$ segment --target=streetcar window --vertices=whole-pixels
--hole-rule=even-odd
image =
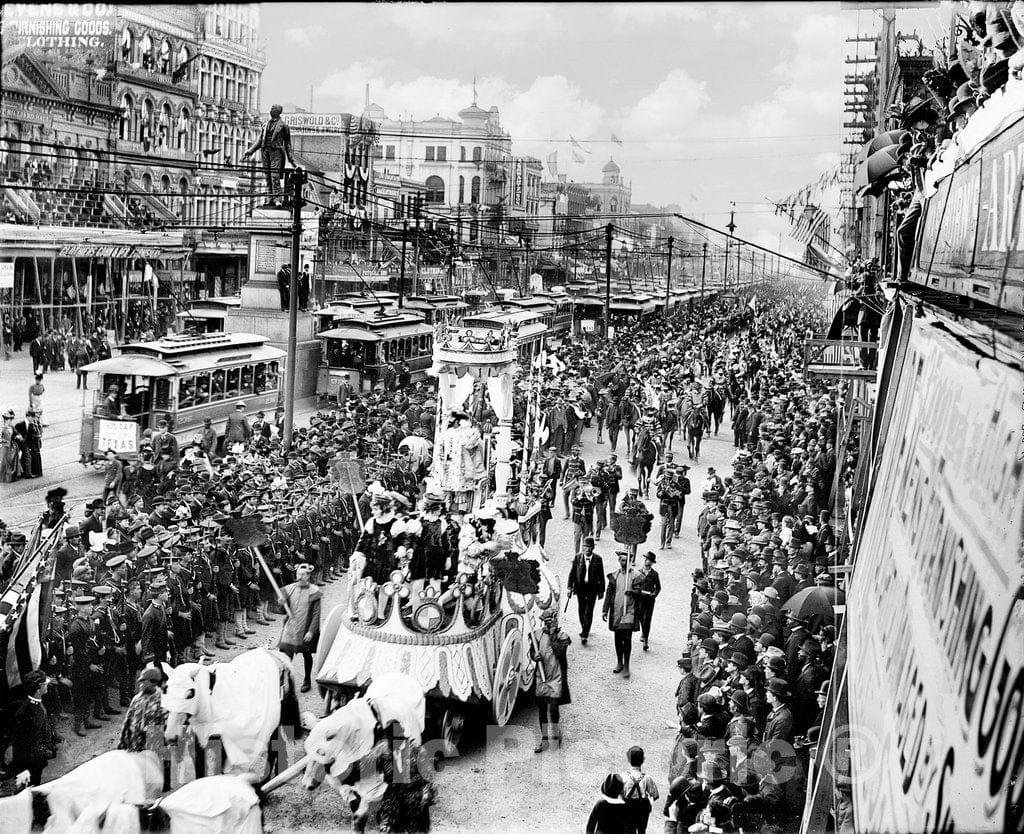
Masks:
[[[275,390],[278,388],[279,380],[279,363],[275,361],[268,364],[268,373],[267,386],[269,390]]]
[[[222,401],[225,397],[225,369],[219,369],[212,372],[211,393],[211,402],[215,402]]]
[[[258,395],[264,392],[267,388],[267,378],[268,376],[266,363],[259,363],[255,366],[254,393]]]
[[[241,367],[229,368],[226,373],[227,381],[226,398],[232,398],[239,396],[240,392],[240,377]]]
[[[195,402],[196,406],[205,404],[210,401],[210,382],[208,373],[203,373],[195,375]]]
[[[250,364],[243,367],[241,371],[240,394],[245,395],[252,395],[254,392],[254,366]]]
[[[171,384],[171,380],[167,378],[156,378],[154,381],[154,391],[153,408],[159,410],[172,410]]]
[[[195,376],[183,377],[179,380],[178,393],[178,410],[193,407],[196,403]]]

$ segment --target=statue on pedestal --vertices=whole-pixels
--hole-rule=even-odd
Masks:
[[[297,167],[292,154],[289,128],[280,118],[283,108],[275,103],[270,110],[270,120],[262,129],[258,138],[243,155],[242,159],[247,160],[259,149],[262,154],[262,158],[269,196],[269,204],[282,206],[282,188],[281,181],[284,175],[285,158],[293,167]]]

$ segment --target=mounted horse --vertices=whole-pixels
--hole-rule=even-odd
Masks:
[[[625,431],[626,437],[626,450],[627,454],[632,453],[636,438],[637,426],[642,416],[642,412],[639,406],[629,398],[623,398],[621,405],[622,409],[622,426]]]
[[[660,458],[662,450],[661,438],[654,434],[648,426],[643,426],[638,432],[631,462],[631,466],[637,477],[639,490],[645,497],[649,497],[650,479],[656,460]]]
[[[710,420],[714,427],[714,435],[718,435],[720,426],[724,418],[725,402],[725,396],[722,390],[717,386],[713,386],[708,390],[707,405],[707,410]]]
[[[161,703],[168,713],[165,731],[165,742],[173,745],[183,740],[190,729],[196,741],[196,777],[206,776],[206,750],[212,738],[219,737],[223,748],[222,757],[227,762],[226,772],[236,773],[248,771],[262,777],[268,765],[272,772],[279,763],[279,753],[286,746],[279,744],[270,745],[282,727],[299,727],[297,691],[289,657],[280,652],[258,647],[242,653],[226,663],[203,664],[185,663],[173,668],[164,666],[168,681]]]
[[[702,410],[694,408],[689,411],[686,418],[684,428],[687,441],[687,449],[690,460],[695,462],[699,462],[699,456],[702,438],[706,428],[705,416]]]

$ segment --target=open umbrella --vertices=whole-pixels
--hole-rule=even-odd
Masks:
[[[800,590],[782,605],[781,609],[783,613],[792,612],[797,616],[808,621],[810,631],[814,634],[821,625],[834,623],[835,617],[833,605],[845,603],[845,593],[831,586],[816,586]]]

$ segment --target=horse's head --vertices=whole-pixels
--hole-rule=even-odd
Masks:
[[[182,738],[188,725],[196,713],[199,701],[197,691],[196,673],[200,670],[199,664],[185,663],[169,671],[166,689],[161,699],[161,705],[167,712],[164,735],[165,744],[174,745]]]
[[[303,774],[302,781],[302,786],[309,791],[313,791],[321,785],[326,777],[326,765],[310,757],[307,761]]]

